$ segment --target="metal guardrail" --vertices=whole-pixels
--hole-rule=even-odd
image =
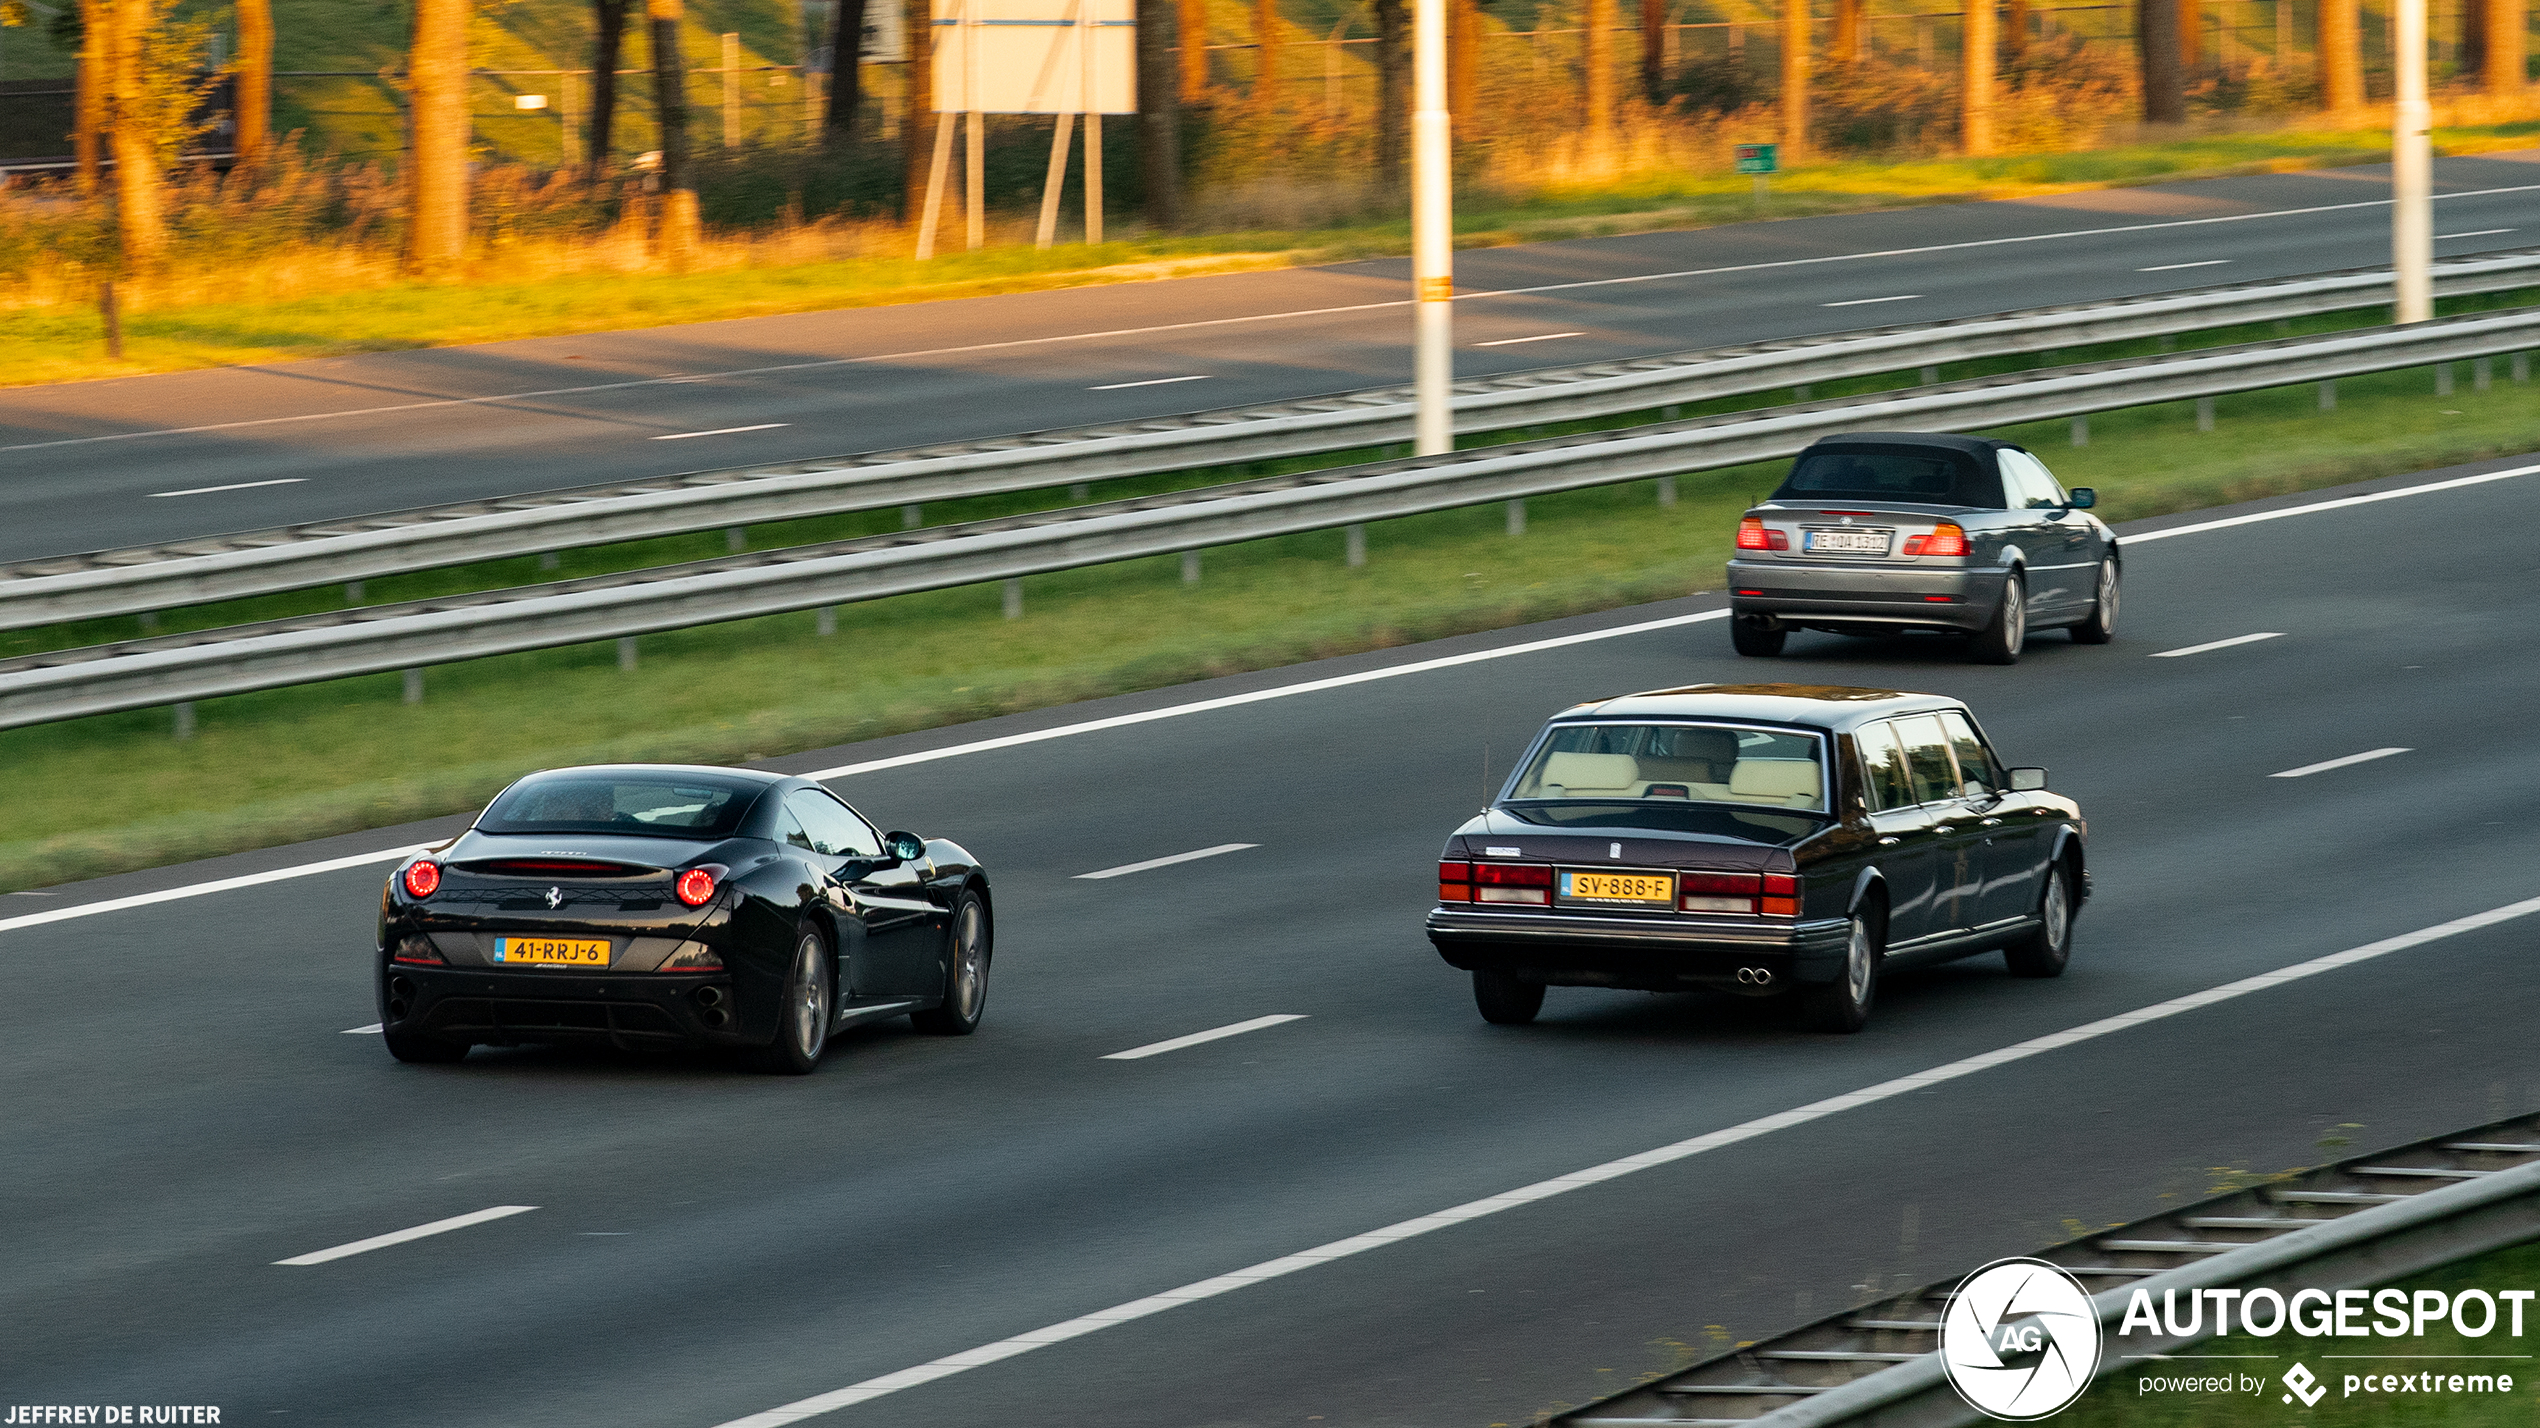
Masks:
[[[2103,1331],[2117,1326],[2132,1293],[2216,1288],[2341,1289],[2376,1286],[2462,1258],[2540,1236],[2540,1116],[2525,1116],[2350,1159],[2277,1183],[2234,1192],[2040,1252],[2090,1288]],[[1957,1428],[1987,1420],[1950,1387],[1936,1349],[1938,1325],[1957,1282],[1954,1278],[1839,1313],[1550,1419],[1561,1428]],[[2215,1336],[2208,1320],[2198,1333],[2132,1336],[2131,1349],[2173,1353]]]
[[[1379,446],[1411,438],[1410,389],[1390,388],[1182,417],[559,491],[0,566],[0,630],[141,612],[585,545]],[[2368,307],[2387,301],[2388,271],[2359,271],[1524,373],[1458,383],[1455,402],[1457,430],[1469,433],[1600,418],[1918,367]],[[2540,285],[2540,249],[2443,263],[2436,268],[2436,293],[2455,297]]]
[[[1374,521],[1791,455],[1825,434],[1864,429],[1969,430],[2455,360],[2540,347],[2540,307],[1988,378],[1863,398],[1812,403],[1237,483],[1134,500],[524,588],[33,655],[0,663],[0,728],[370,673],[696,626]]]

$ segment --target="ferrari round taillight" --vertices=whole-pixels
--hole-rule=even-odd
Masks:
[[[429,860],[418,860],[406,866],[402,878],[403,886],[408,895],[418,900],[427,899],[436,891],[441,881],[441,870],[438,864]]]
[[[715,875],[705,868],[693,868],[681,874],[675,882],[675,894],[683,904],[692,907],[702,906],[714,897],[717,887]]]

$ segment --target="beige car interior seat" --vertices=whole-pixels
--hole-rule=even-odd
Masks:
[[[1778,760],[1740,759],[1731,771],[1727,792],[1734,801],[1772,804],[1785,807],[1812,808],[1817,805],[1820,792],[1819,766],[1812,760]]]

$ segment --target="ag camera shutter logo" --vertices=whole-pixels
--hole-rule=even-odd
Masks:
[[[1968,1404],[1990,1417],[2010,1421],[2030,1421],[2049,1417],[2071,1404],[2090,1384],[2101,1356],[2100,1328],[2089,1297],[2077,1281],[2056,1266],[2031,1258],[2011,1258],[1988,1264],[1967,1277],[1952,1296],[1941,1322],[1938,1346],[1949,1381]]]

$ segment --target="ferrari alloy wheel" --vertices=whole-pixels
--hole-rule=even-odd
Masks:
[[[1973,637],[1971,653],[1978,662],[2003,665],[2017,664],[2024,646],[2026,633],[2024,589],[2019,578],[2015,575],[2005,581],[2001,601],[1993,621]]]
[[[2069,961],[2074,917],[2070,866],[2060,861],[2048,869],[2038,908],[2039,926],[2004,951],[2006,963],[2012,975],[2044,979],[2062,975]]]
[[[2114,637],[2120,606],[2120,572],[2114,558],[2102,562],[2098,571],[2093,611],[2085,621],[2071,627],[2070,634],[2073,642],[2085,644],[2106,644]]]
[[[1526,981],[1509,973],[1478,968],[1472,975],[1476,1004],[1485,1021],[1495,1025],[1521,1025],[1531,1023],[1540,1011],[1546,991],[1544,983]]]
[[[964,891],[956,902],[951,921],[943,1002],[939,1006],[911,1014],[911,1022],[919,1031],[943,1035],[967,1035],[974,1031],[982,1019],[991,959],[992,926],[986,904],[975,891]]]
[[[1847,1034],[1857,1032],[1865,1026],[1875,995],[1882,957],[1876,907],[1866,906],[1854,913],[1848,925],[1843,964],[1836,979],[1822,986],[1811,988],[1802,994],[1802,1010],[1805,1020],[1816,1030]]]
[[[834,972],[825,942],[817,930],[805,929],[799,937],[786,980],[774,1041],[755,1057],[760,1069],[778,1074],[803,1075],[815,1069],[824,1049],[834,1014]]]

